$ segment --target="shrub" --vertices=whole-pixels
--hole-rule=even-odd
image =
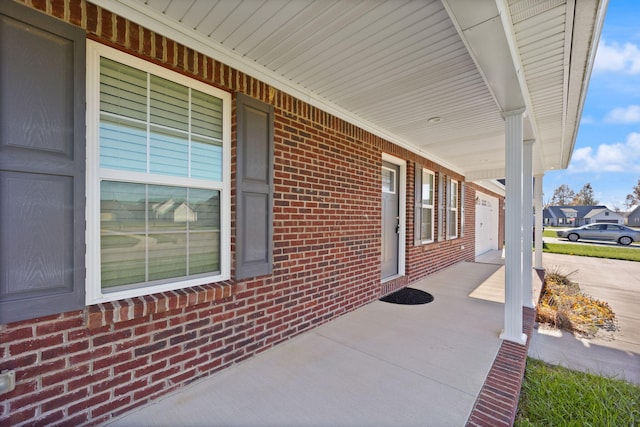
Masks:
[[[544,283],[537,309],[537,321],[561,329],[587,336],[594,336],[600,328],[610,331],[617,330],[615,315],[608,303],[590,297],[581,292],[578,284],[572,281],[569,277],[576,272],[564,273],[556,267],[553,271],[546,270]]]

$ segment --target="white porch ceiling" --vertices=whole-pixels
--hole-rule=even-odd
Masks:
[[[536,139],[534,169],[536,173],[567,167],[572,151],[607,0],[180,0],[94,0],[101,6],[252,75],[274,86],[405,147],[442,163],[472,180],[503,178],[505,169],[503,112],[526,107],[525,139]],[[442,118],[439,123],[429,123],[431,117]]]

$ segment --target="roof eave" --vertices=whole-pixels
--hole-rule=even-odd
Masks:
[[[569,76],[565,90],[568,94],[567,105],[567,120],[572,120],[571,124],[567,123],[563,148],[561,167],[563,169],[568,168],[577,138],[582,115],[597,51],[608,4],[608,0],[594,1],[595,2],[579,1],[575,5],[573,28],[582,28],[579,24],[583,20],[587,19],[595,8],[595,23],[593,32],[585,34],[580,31],[572,31],[572,50],[578,48],[588,51],[583,70],[572,62],[571,68],[567,70]],[[577,78],[572,78],[574,74],[578,74]],[[576,105],[571,109],[572,102]],[[596,3],[590,5],[586,3]]]

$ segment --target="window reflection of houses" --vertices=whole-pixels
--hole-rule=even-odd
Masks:
[[[173,222],[197,222],[197,218],[198,216],[197,212],[192,209],[189,205],[183,202],[174,210],[173,217]]]
[[[220,215],[220,204],[219,195],[216,194],[208,199],[197,203],[190,203],[186,201],[177,201],[173,199],[150,202],[148,219],[156,222],[160,221],[176,223],[196,223],[200,226],[213,227],[219,227]],[[145,201],[101,200],[101,222],[106,223],[115,223],[131,225],[145,221]]]
[[[197,222],[198,218],[198,212],[194,209],[186,202],[178,202],[173,199],[166,200],[168,201],[153,203],[151,206],[152,216],[154,219],[158,219],[170,221],[178,223],[193,222]]]
[[[151,203],[151,209],[153,213],[153,217],[156,219],[166,219],[171,210],[176,203],[172,198],[168,200],[163,202]]]
[[[121,222],[139,220],[144,220],[144,205],[139,202],[125,202],[117,200],[101,200],[101,221],[106,222]]]
[[[151,215],[154,219],[170,221],[177,223],[198,223],[203,226],[219,226],[219,197],[216,195],[201,203],[190,203],[185,201],[179,202],[172,199],[163,202],[153,203],[151,207]]]

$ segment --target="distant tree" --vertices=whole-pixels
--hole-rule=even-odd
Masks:
[[[626,196],[626,199],[625,204],[627,208],[628,209],[636,205],[640,204],[640,180],[639,178],[637,184],[633,187],[632,192]]]
[[[571,204],[578,206],[593,206],[599,203],[595,198],[593,189],[590,183],[586,183],[583,187],[574,197]]]
[[[549,204],[555,206],[560,206],[567,205],[571,204],[575,196],[575,191],[571,190],[569,186],[565,184],[561,184],[555,191]]]

